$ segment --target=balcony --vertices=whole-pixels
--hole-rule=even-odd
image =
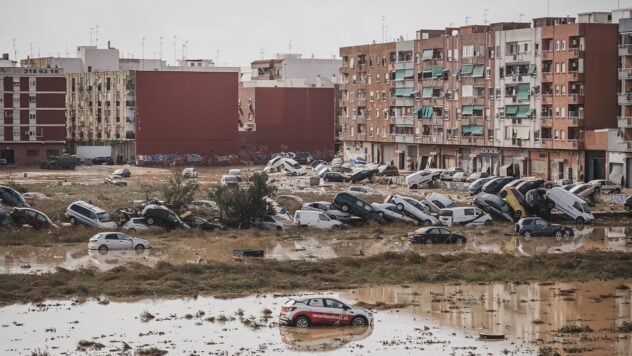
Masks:
[[[584,74],[583,72],[575,71],[570,71],[569,70],[568,75],[573,78],[569,80],[576,81],[583,81],[584,79]]]
[[[630,44],[626,44],[622,45],[619,45],[618,55],[621,56],[628,56],[632,55],[632,45]]]
[[[580,47],[576,47],[574,48],[569,48],[568,51],[570,53],[570,57],[573,58],[578,58],[584,53],[583,49],[578,48]]]
[[[582,127],[583,125],[583,114],[581,115],[576,114],[572,113],[569,113],[569,120],[570,118],[569,126],[578,127]]]
[[[628,92],[630,93],[619,93],[618,98],[618,104],[621,105],[632,105],[632,92]]]
[[[571,104],[584,104],[584,96],[578,93],[569,93],[568,95],[570,105]]]
[[[395,81],[395,88],[407,88],[414,87],[414,80],[411,78],[404,78],[406,79],[402,80]]]
[[[553,73],[552,71],[546,72],[543,71],[542,74],[542,82],[552,82],[553,80]]]
[[[541,138],[541,147],[546,148],[552,148],[553,146],[553,139],[551,138]]]
[[[414,135],[412,134],[393,134],[393,139],[395,143],[414,143]]]
[[[541,125],[544,126],[552,126],[553,123],[552,116],[541,116]]]
[[[413,127],[414,125],[414,120],[415,120],[414,116],[398,116],[400,117],[395,117],[395,124],[396,126],[405,127]]]
[[[413,69],[414,67],[414,63],[411,61],[401,61],[396,63],[395,62],[394,68],[395,70],[404,69]]]
[[[391,106],[410,106],[410,107],[414,106],[414,99],[411,97],[394,97],[391,101]]]
[[[366,139],[366,133],[362,132],[363,133],[358,133],[357,136],[357,140],[360,141],[365,141]]]
[[[569,145],[572,149],[583,149],[583,147],[584,141],[581,139],[568,139],[567,141]]]
[[[632,69],[628,68],[621,68],[623,69],[619,69],[618,75],[618,79],[621,80],[632,79]]]
[[[554,55],[554,53],[552,49],[544,49],[546,50],[542,50],[542,60],[552,60]]]
[[[545,104],[552,104],[553,100],[553,94],[542,94],[542,102]]]
[[[422,143],[431,144],[441,144],[444,142],[444,138],[442,134],[437,134],[433,135],[422,135],[421,137],[421,141]]]
[[[632,116],[619,116],[618,119],[618,128],[632,128]]]

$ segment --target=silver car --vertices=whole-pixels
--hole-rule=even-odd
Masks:
[[[587,183],[595,186],[598,187],[597,192],[612,193],[618,194],[621,193],[621,186],[609,180],[604,180],[600,179],[596,180],[592,180]]]
[[[88,246],[90,250],[97,250],[103,254],[109,250],[117,250],[132,249],[138,251],[143,251],[152,247],[149,242],[143,239],[134,238],[120,232],[103,232],[95,234],[92,238],[90,238]]]

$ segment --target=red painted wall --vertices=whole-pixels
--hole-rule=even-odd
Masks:
[[[65,93],[63,94],[36,94],[36,106],[39,108],[48,108],[61,107],[65,107]],[[28,102],[28,95],[27,97],[27,104]]]
[[[334,145],[334,88],[255,88],[255,114],[256,132],[240,132],[240,141],[242,150],[247,152],[272,153],[284,151],[303,152],[309,152],[315,155],[333,155]]]
[[[136,76],[136,107],[137,111],[136,130],[136,151],[137,155],[162,154],[199,154],[204,156],[237,154],[237,95],[238,75],[235,71],[231,73],[197,72],[159,72],[137,71]]]
[[[66,79],[63,77],[37,77],[36,80],[36,91],[64,91],[65,93],[66,87]]]
[[[37,110],[36,115],[36,122],[39,124],[64,124],[64,126],[66,122],[65,115],[65,110]]]

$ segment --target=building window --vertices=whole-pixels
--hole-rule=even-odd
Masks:
[[[560,116],[560,109],[561,108],[557,107],[555,109],[555,115],[558,119]]]
[[[36,101],[36,96],[32,95],[30,96],[29,97],[29,102],[31,103],[35,103]]]
[[[39,150],[37,149],[27,149],[26,152],[26,156],[29,157],[35,157],[39,156]]]
[[[561,94],[562,96],[566,95],[566,85],[562,84],[564,85],[561,85]]]
[[[561,50],[566,50],[566,40],[562,40],[561,43]]]
[[[378,72],[376,75],[376,80],[378,83],[380,79],[380,75]]]
[[[524,48],[523,52],[525,53],[528,53],[529,51],[529,44],[527,43],[524,44]]]
[[[491,77],[491,71],[490,67],[486,67],[485,71],[485,75],[486,79],[490,79]]]
[[[48,150],[46,150],[46,155],[47,157],[52,156],[58,156],[60,152],[59,150],[52,149],[52,150],[50,149]]]
[[[566,73],[566,64],[567,63],[563,62],[561,64],[561,73]]]
[[[561,71],[561,65],[560,63],[556,63],[555,66],[555,71],[556,73],[560,73]]]
[[[565,132],[564,130],[560,130],[561,132],[560,131],[561,140],[565,140]]]
[[[555,44],[555,51],[559,51],[560,47],[560,41],[556,41]]]
[[[554,138],[555,140],[559,140],[559,130],[556,129],[554,132]]]
[[[540,132],[539,130],[535,130],[534,133],[534,141],[537,142],[539,141],[539,136]]]
[[[560,95],[560,85],[555,85],[555,95],[558,96]]]
[[[29,119],[33,120],[36,119],[36,115],[34,113],[30,113],[29,115]]]
[[[488,138],[489,140],[493,140],[494,136],[494,130],[492,129],[488,129]]]

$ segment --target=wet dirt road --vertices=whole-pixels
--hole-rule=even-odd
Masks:
[[[129,302],[98,301],[49,301],[36,305],[12,305],[0,308],[0,352],[4,354],[29,354],[33,351],[47,351],[53,354],[74,353],[83,348],[90,354],[110,354],[120,352],[136,352],[153,347],[174,354],[235,354],[248,355],[293,354],[304,351],[335,355],[349,353],[379,355],[394,354],[499,354],[505,352],[519,354],[536,354],[546,349],[566,354],[582,352],[599,355],[626,355],[632,352],[629,334],[615,330],[631,320],[630,291],[631,281],[549,284],[499,284],[469,285],[425,284],[405,286],[382,286],[330,293],[324,293],[352,302],[399,304],[406,305],[400,309],[378,310],[374,327],[365,329],[331,328],[295,329],[276,325],[276,315],[286,296],[264,295],[225,300],[205,297],[174,300],[145,300]],[[478,338],[481,331],[505,334],[507,339],[499,341],[483,341]]]

